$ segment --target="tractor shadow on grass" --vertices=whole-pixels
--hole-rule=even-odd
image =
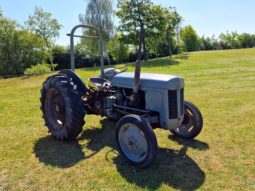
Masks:
[[[196,162],[186,154],[185,148],[179,151],[165,148],[159,148],[157,153],[157,157],[152,165],[145,169],[138,169],[133,167],[129,165],[124,161],[123,157],[119,156],[113,159],[117,167],[118,172],[129,182],[138,186],[142,188],[146,188],[150,190],[155,190],[159,188],[163,184],[167,185],[172,188],[185,191],[189,191],[198,189],[204,182],[206,177],[204,172],[200,168]]]
[[[169,138],[182,146],[181,150],[175,150],[167,148],[159,148],[157,154],[155,161],[147,169],[139,169],[127,164],[125,160],[117,151],[117,146],[115,142],[115,132],[114,130],[115,122],[107,119],[101,119],[102,128],[94,127],[87,129],[86,128],[76,142],[65,143],[54,140],[49,136],[40,139],[35,143],[34,152],[39,161],[47,165],[55,166],[61,168],[67,168],[72,166],[82,160],[92,157],[106,147],[112,148],[105,154],[106,162],[115,164],[118,172],[125,180],[142,188],[146,188],[150,190],[154,190],[158,188],[163,184],[167,185],[175,189],[183,190],[196,190],[204,183],[206,176],[197,163],[187,155],[188,148],[194,149],[205,150],[210,147],[205,143],[197,140],[187,141],[182,140],[170,135]],[[93,152],[87,156],[83,151],[83,147]],[[83,140],[89,141],[84,146],[78,143]]]
[[[84,128],[84,130],[81,134],[77,140],[70,142],[66,142],[58,141],[54,139],[49,135],[38,140],[36,142],[34,146],[34,153],[41,163],[52,166],[62,168],[68,168],[73,166],[80,161],[92,157],[102,149],[107,146],[116,149],[115,145],[114,132],[114,128],[115,122],[111,121],[107,119],[101,119],[102,128],[91,127],[88,129]],[[83,150],[84,147],[93,152],[91,154],[87,155]],[[86,145],[80,144],[79,141],[85,140],[89,141]]]
[[[177,138],[172,135],[169,135],[169,139],[176,142],[183,147],[179,150],[175,150],[167,148],[158,148],[158,150],[156,158],[152,165],[145,169],[139,169],[134,167],[127,164],[124,158],[120,155],[112,159],[116,166],[118,171],[122,177],[126,179],[129,183],[134,184],[142,188],[145,188],[151,190],[155,190],[159,188],[163,184],[167,185],[172,188],[184,191],[188,191],[195,190],[202,186],[205,180],[206,176],[202,169],[199,166],[192,158],[187,155],[188,148],[201,150],[201,151],[209,149],[209,145],[207,143],[197,140],[184,140]]]
[[[204,150],[208,150],[209,149],[209,145],[207,143],[194,139],[188,140],[179,138],[171,134],[168,138],[172,141],[173,141],[186,148],[190,148],[202,151]]]
[[[180,150],[174,150],[166,148],[159,148],[157,154],[155,161],[152,165],[145,169],[138,169],[131,166],[126,163],[123,158],[119,155],[113,160],[117,167],[118,172],[129,182],[138,186],[142,188],[146,188],[150,190],[155,190],[159,188],[163,184],[167,185],[175,189],[186,191],[195,190],[202,186],[205,180],[206,176],[195,161],[187,155],[187,151],[189,147],[194,149],[205,150],[209,148],[207,144],[203,142],[195,140],[190,141],[186,141],[176,140],[178,139],[172,136],[168,136],[173,140],[177,142],[183,146]]]
[[[192,149],[205,150],[209,149],[208,144],[201,141],[195,140],[184,140],[177,138],[172,135],[169,136],[169,139],[176,142],[183,147],[179,150],[175,150],[166,148],[159,148],[157,154],[155,161],[148,168],[144,169],[139,169],[134,167],[127,164],[125,160],[117,151],[117,145],[115,139],[115,129],[114,131],[115,122],[105,118],[100,121],[102,125],[102,128],[91,128],[83,131],[82,135],[80,136],[80,140],[84,139],[88,141],[86,148],[93,151],[93,155],[98,152],[102,149],[106,147],[112,148],[105,154],[106,161],[110,163],[114,163],[119,174],[130,183],[138,186],[142,188],[146,188],[150,190],[154,190],[158,188],[163,184],[165,184],[173,188],[181,190],[195,190],[199,188],[204,182],[206,177],[204,172],[194,160],[187,155],[187,151],[190,147]]]
[[[41,162],[45,164],[46,165],[50,165],[55,167],[66,168],[70,167],[74,165],[78,162],[83,159],[85,159],[85,154],[83,153],[81,145],[77,142],[76,141],[68,143],[69,142],[62,142],[54,140],[51,136],[45,136],[47,137],[40,138],[36,143],[34,147],[34,151],[35,155],[39,160]]]
[[[117,149],[117,146],[115,142],[115,136],[114,138],[115,132],[115,131],[114,127],[116,123],[115,121],[110,120],[106,118],[104,118],[100,120],[101,126],[102,124],[101,128],[96,128],[90,127],[90,129],[85,129],[78,140],[88,140],[86,147],[86,148],[93,152],[93,154],[87,157],[90,157],[97,153],[102,149],[106,147],[109,147],[115,150]]]

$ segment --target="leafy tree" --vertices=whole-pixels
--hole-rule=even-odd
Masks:
[[[10,20],[2,16],[1,14],[0,19],[0,75],[14,75],[23,74],[25,69],[42,62],[45,58],[45,54],[43,46],[43,39],[35,35],[30,33],[26,30],[20,29],[15,21]]]
[[[86,10],[85,15],[79,15],[80,22],[83,24],[90,24],[95,26],[99,28],[103,35],[104,45],[106,50],[106,47],[107,43],[113,34],[113,14],[112,1],[110,0],[87,0],[87,6]],[[99,43],[98,39],[82,39],[81,41],[81,45],[85,46],[86,48],[91,50],[88,51],[89,55],[96,56],[98,56],[99,52]],[[91,31],[86,31],[88,32],[83,32],[86,34],[91,33]]]
[[[150,0],[133,0],[129,1],[125,0],[119,0],[118,2],[118,6],[119,10],[117,12],[117,16],[121,19],[120,30],[123,32],[129,33],[126,35],[132,38],[132,36],[134,41],[137,41],[137,37],[139,33],[139,37],[138,43],[139,47],[138,50],[137,63],[135,72],[135,83],[136,85],[133,90],[134,94],[133,98],[134,97],[136,97],[138,92],[138,86],[140,82],[136,80],[139,80],[139,76],[141,68],[142,44],[144,47],[144,52],[146,52],[145,49],[145,44],[144,40],[145,34],[145,29],[148,19],[151,4],[152,4]]]
[[[187,51],[195,51],[199,49],[200,42],[199,37],[196,32],[193,28],[193,27],[189,25],[185,27],[181,30],[181,38],[184,44],[184,49]]]
[[[57,63],[56,70],[66,69],[70,69],[70,51],[67,49],[68,48],[63,46],[57,45],[55,46],[54,47],[52,51],[53,53],[54,63]]]
[[[34,14],[29,16],[29,20],[24,23],[27,25],[28,30],[38,35],[43,38],[45,45],[49,53],[49,59],[51,63],[51,67],[53,71],[54,70],[53,61],[52,52],[54,45],[54,41],[59,35],[59,30],[61,29],[62,25],[60,25],[56,19],[52,17],[52,14],[43,10],[43,9],[39,7],[35,7]]]
[[[170,7],[169,9],[162,7],[158,5],[154,5],[150,0],[140,0],[124,1],[118,0],[118,9],[117,14],[121,21],[119,26],[120,30],[124,36],[125,43],[129,44],[138,45],[139,39],[139,35],[142,31],[142,41],[143,51],[145,59],[147,58],[147,52],[152,53],[158,54],[158,52],[162,52],[156,49],[156,47],[163,47],[168,46],[168,52],[171,56],[173,47],[174,43],[175,45],[174,39],[175,31],[181,21],[181,17],[177,12],[175,8]]]
[[[175,7],[171,7],[166,10],[166,29],[166,38],[168,49],[168,53],[171,58],[174,41],[173,43],[174,40],[173,37],[178,34],[177,33],[178,29],[182,21],[182,18],[177,11]]]
[[[213,45],[211,39],[208,37],[202,36],[200,40],[201,43],[200,48],[202,50],[213,50]]]
[[[239,36],[237,32],[230,32],[232,33],[227,32],[226,34],[222,33],[219,36],[220,41],[221,45],[223,48],[224,49],[228,49],[239,48],[240,46],[239,40]]]
[[[159,38],[159,36],[165,36],[162,34],[164,34],[166,22],[165,17],[165,13],[167,10],[158,5],[153,5],[153,4],[149,7],[148,14],[150,15],[146,15],[145,24],[145,28],[144,30],[145,32],[143,36],[143,47],[145,60],[147,60],[148,55],[147,52],[149,52],[152,47],[148,46],[148,45],[152,38],[153,39]]]
[[[240,43],[240,46],[243,48],[251,48],[255,47],[255,35],[250,34],[246,33],[242,33],[244,34],[239,35],[238,39]]]
[[[128,61],[129,53],[130,53],[128,45],[125,45],[123,41],[120,39],[122,38],[120,34],[119,36],[118,34],[109,40],[108,45],[109,52],[112,57],[112,59],[118,63],[125,62],[123,61]]]
[[[152,56],[151,55],[156,53],[157,52],[156,47],[165,41],[164,37],[165,31],[164,33],[166,21],[165,18],[165,11],[167,10],[158,5],[155,5],[151,4],[148,9],[149,9],[147,15],[145,16],[144,23],[145,23],[144,28],[144,33],[142,42],[143,46],[143,55],[145,60]],[[139,34],[139,31],[136,33]]]
[[[138,57],[137,59],[139,63],[141,59],[141,54],[142,46],[144,42],[145,30],[144,30],[146,23],[147,18],[145,17],[149,15],[149,10],[152,3],[148,0],[135,0],[129,1],[123,0],[119,0],[118,3],[118,7],[119,9],[116,14],[120,19],[121,20],[119,28],[122,33],[125,34],[126,32],[125,38],[126,42],[131,43],[129,44],[139,45],[138,52]]]
[[[215,36],[214,34],[211,38],[211,42],[214,50],[218,50],[221,49],[220,44],[218,40]]]
[[[113,23],[112,19],[113,15],[112,1],[110,0],[86,0],[88,1],[86,10],[85,15],[80,14],[79,17],[81,23],[86,24],[90,24],[95,26],[99,28],[103,34],[106,40],[110,38],[113,33]]]
[[[158,36],[159,32],[163,30],[164,24],[164,16],[163,9],[159,6],[151,4],[153,3],[149,0],[134,0],[130,1],[120,0],[118,2],[118,7],[119,9],[116,14],[120,18],[121,22],[120,27],[119,25],[120,30],[124,35],[124,39],[127,44],[131,44],[138,45],[138,50],[143,49],[144,54],[146,59],[147,57],[146,44],[146,39],[152,38]],[[138,61],[140,57],[141,59],[141,54],[138,54]]]

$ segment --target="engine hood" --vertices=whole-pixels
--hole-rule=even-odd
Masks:
[[[166,89],[171,90],[182,89],[184,86],[184,80],[183,78],[172,75],[159,74],[147,73],[141,73],[140,80],[141,78],[140,89],[144,90],[149,89]],[[113,78],[111,82],[111,86],[114,87],[133,88],[134,82],[134,73],[127,72],[123,72],[123,73],[116,74]]]

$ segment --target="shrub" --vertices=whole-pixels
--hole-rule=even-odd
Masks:
[[[46,52],[43,38],[42,38],[37,35],[33,34],[27,30],[21,27],[16,22],[5,17],[0,13],[0,76],[11,76],[20,75],[24,74],[25,69],[42,62],[46,59]]]
[[[192,51],[197,51],[199,49],[200,41],[199,37],[196,32],[193,28],[193,27],[189,25],[185,27],[181,30],[180,36],[181,34],[181,38],[183,42],[182,49],[189,52]]]
[[[50,65],[45,63],[43,63],[35,65],[30,68],[26,69],[24,73],[27,75],[36,75],[40,74],[49,73],[51,70]]]

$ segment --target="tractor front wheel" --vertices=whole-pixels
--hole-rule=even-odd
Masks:
[[[196,137],[197,136],[198,136],[202,129],[203,125],[203,120],[202,115],[198,108],[192,103],[187,101],[185,101],[184,109],[185,113],[184,115],[184,119],[182,123],[177,129],[171,130],[171,132],[176,136],[185,139],[191,139]]]
[[[128,115],[121,118],[116,125],[116,140],[120,151],[129,164],[142,168],[144,168],[151,164],[154,159],[156,155],[157,145],[157,140],[152,128],[148,122],[140,117],[136,115]]]
[[[45,124],[49,130],[53,137],[59,140],[74,140],[79,134],[82,130],[82,128],[85,123],[84,118],[86,113],[83,102],[81,93],[78,89],[76,84],[71,80],[73,79],[63,74],[56,74],[58,75],[51,76],[44,82],[41,91],[41,99],[40,97],[41,104],[41,108],[45,122]]]

